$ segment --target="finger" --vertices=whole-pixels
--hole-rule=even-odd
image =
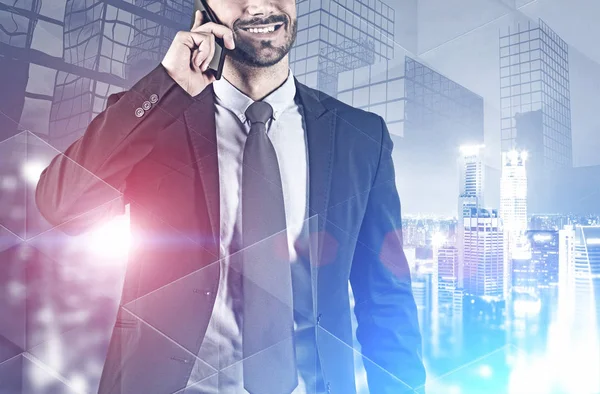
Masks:
[[[233,36],[233,32],[227,27],[223,25],[217,24],[213,22],[208,22],[193,30],[196,32],[201,32],[213,34],[215,36],[224,40],[225,46],[229,49],[234,49],[235,45]]]
[[[210,40],[208,36],[200,45],[198,48],[198,53],[196,61],[197,61],[198,68],[202,71],[202,66],[204,62],[207,58],[210,51]]]
[[[199,10],[197,10],[196,9],[194,22],[192,27],[191,30],[193,30],[202,24],[203,16],[202,12]]]
[[[193,70],[199,72],[201,72],[199,56],[199,52],[198,50],[194,50],[192,54],[191,62]]]
[[[186,46],[190,49],[193,50],[198,48],[202,42],[206,40],[208,35],[204,33],[193,32],[181,31],[177,33],[177,37],[178,41]]]
[[[211,35],[209,39],[206,40],[209,44],[208,52],[207,56],[202,65],[201,69],[203,72],[207,70],[214,56],[215,52],[215,37]]]

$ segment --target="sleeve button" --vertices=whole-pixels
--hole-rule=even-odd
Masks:
[[[149,97],[149,101],[153,104],[157,103],[159,98],[157,94],[153,94]]]
[[[142,108],[147,111],[148,110],[151,108],[152,104],[151,105],[150,101],[144,101],[142,105]]]
[[[135,116],[139,118],[141,118],[144,114],[145,113],[144,109],[140,108],[137,108],[135,111]]]

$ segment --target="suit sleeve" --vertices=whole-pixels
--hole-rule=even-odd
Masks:
[[[424,392],[425,372],[422,356],[422,340],[419,328],[417,310],[411,288],[411,280],[408,264],[403,249],[400,200],[395,184],[395,176],[392,158],[393,143],[384,121],[380,118],[381,122],[382,138],[380,158],[374,182],[370,191],[366,210],[361,227],[352,265],[350,280],[355,300],[354,310],[358,325],[356,334],[362,350],[369,388],[371,394],[388,394]]]
[[[108,99],[107,108],[90,122],[83,136],[70,145],[63,154],[56,156],[42,172],[36,188],[35,197],[36,204],[41,213],[52,225],[57,226],[67,234],[75,235],[85,232],[98,223],[124,212],[125,204],[123,197],[125,182],[134,165],[140,161],[152,150],[154,142],[160,131],[177,120],[182,113],[192,102],[193,98],[170,77],[161,64],[135,84],[129,91],[111,95]],[[148,109],[143,111],[144,102]]]

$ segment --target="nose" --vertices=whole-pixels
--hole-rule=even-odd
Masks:
[[[247,0],[247,11],[249,15],[256,16],[262,16],[271,14],[274,10],[274,6],[272,0]]]

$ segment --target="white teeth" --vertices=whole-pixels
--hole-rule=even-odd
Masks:
[[[249,28],[248,31],[252,33],[260,33],[262,34],[271,32],[275,31],[275,26],[269,26],[271,27],[263,28]]]

